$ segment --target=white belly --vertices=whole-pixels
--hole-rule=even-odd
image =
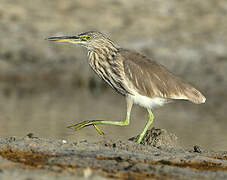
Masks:
[[[134,95],[128,95],[129,98],[132,99],[134,104],[137,104],[143,107],[151,109],[155,107],[164,105],[166,102],[167,104],[167,100],[163,98],[156,97],[154,98],[150,98],[142,95],[136,94]]]

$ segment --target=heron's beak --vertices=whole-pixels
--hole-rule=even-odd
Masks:
[[[62,42],[75,43],[80,43],[81,41],[81,40],[80,36],[61,36],[59,37],[50,37],[46,39],[46,40],[58,42]]]

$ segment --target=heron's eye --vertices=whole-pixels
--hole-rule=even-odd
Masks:
[[[80,36],[82,39],[82,41],[86,41],[91,40],[91,36],[87,35],[84,35]]]
[[[91,40],[91,36],[86,36],[86,40]]]

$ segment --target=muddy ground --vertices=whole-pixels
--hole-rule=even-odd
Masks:
[[[43,180],[62,179],[66,180],[77,179],[85,179],[100,180],[113,179],[136,180],[142,179],[175,180],[192,180],[196,179],[211,180],[223,180],[227,179],[227,152],[210,152],[205,150],[198,146],[191,147],[190,149],[184,149],[178,144],[176,136],[168,133],[164,130],[152,128],[147,134],[143,144],[138,145],[133,140],[127,141],[105,140],[97,142],[81,141],[74,142],[63,140],[53,140],[40,138],[31,133],[24,137],[9,137],[0,139],[0,179],[35,180]],[[135,137],[131,139],[137,139]]]
[[[65,127],[83,120],[91,119],[118,120],[125,119],[125,100],[100,81],[88,66],[85,49],[70,45],[56,44],[45,41],[48,36],[76,34],[84,31],[97,30],[104,33],[122,47],[136,50],[166,66],[169,70],[180,76],[200,90],[207,97],[207,102],[202,105],[195,105],[191,103],[181,102],[169,104],[159,109],[154,110],[155,120],[153,125],[175,133],[186,147],[190,147],[194,144],[198,144],[209,149],[220,150],[227,150],[226,126],[227,78],[227,26],[226,22],[227,8],[227,2],[223,0],[189,1],[175,0],[170,1],[160,0],[143,1],[131,0],[101,0],[97,1],[83,0],[59,0],[53,1],[37,0],[33,1],[21,0],[0,0],[0,106],[0,124],[0,137],[13,136],[22,136],[31,131],[40,137],[57,139],[62,138],[69,140],[76,140],[94,138],[100,140],[89,128],[82,131],[75,136],[69,134]],[[104,127],[104,131],[113,139],[125,140],[132,136],[141,132],[146,122],[146,113],[144,108],[133,108],[130,126],[124,128],[120,127]]]

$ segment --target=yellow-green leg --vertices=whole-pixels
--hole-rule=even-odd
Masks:
[[[137,141],[138,144],[140,144],[146,133],[148,129],[152,123],[154,118],[154,116],[151,110],[149,109],[147,109],[148,113],[148,120],[143,131],[140,135],[138,140]]]
[[[74,125],[67,127],[69,128],[76,129],[74,130],[79,130],[87,126],[89,126],[93,125],[100,135],[104,134],[103,133],[98,127],[97,125],[99,124],[108,125],[112,125],[125,126],[129,124],[130,122],[130,116],[133,103],[131,99],[127,98],[126,99],[127,110],[126,119],[123,121],[112,121],[96,120],[90,120],[84,121]]]

